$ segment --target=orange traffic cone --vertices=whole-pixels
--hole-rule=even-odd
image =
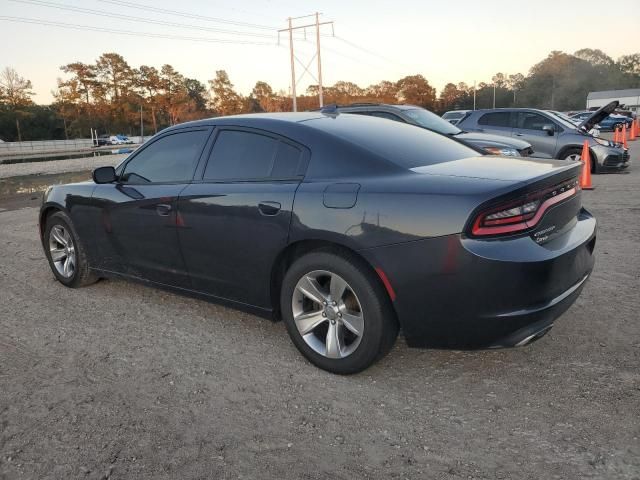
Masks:
[[[581,156],[581,160],[583,164],[580,179],[580,185],[583,190],[593,190],[594,188],[591,181],[591,161],[590,157],[589,144],[588,140],[585,139]]]
[[[637,134],[636,129],[637,131],[636,125],[637,127],[636,120],[635,118],[632,122],[630,130],[630,135],[629,140],[631,141],[635,141],[636,139]]]
[[[613,141],[615,143],[619,143],[618,128],[614,128]]]
[[[628,148],[627,139],[627,132],[626,123],[625,123],[622,128],[622,138],[621,142],[625,148]]]

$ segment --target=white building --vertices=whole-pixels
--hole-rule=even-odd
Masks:
[[[602,107],[611,101],[618,100],[625,109],[635,112],[636,114],[640,114],[640,88],[635,89],[615,90],[605,91],[589,92],[587,99],[587,109]]]

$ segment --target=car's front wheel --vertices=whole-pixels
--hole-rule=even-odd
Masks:
[[[64,212],[60,211],[50,215],[47,219],[43,238],[46,255],[53,273],[57,280],[65,286],[75,288],[88,285],[98,280],[97,276],[90,271],[85,249],[80,242],[70,219]]]
[[[281,294],[281,309],[288,332],[294,344],[304,356],[317,366],[332,373],[347,374],[355,373],[365,369],[388,352],[394,344],[398,331],[397,322],[387,294],[377,278],[363,262],[356,258],[330,251],[321,251],[308,254],[295,261],[285,274]]]

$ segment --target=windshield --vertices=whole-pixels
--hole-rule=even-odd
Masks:
[[[460,129],[430,111],[422,109],[411,109],[402,112],[409,117],[418,124],[418,125],[442,134],[451,135],[455,135],[462,132]]]
[[[571,121],[571,119],[563,114],[559,112],[553,111],[548,111],[551,115],[555,116],[557,121],[563,126],[567,128],[573,129],[577,129],[577,125]]]

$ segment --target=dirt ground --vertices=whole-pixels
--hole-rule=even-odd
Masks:
[[[104,281],[85,289],[69,290],[54,281],[38,241],[35,207],[21,208],[14,202],[0,217],[0,479],[205,479],[351,479],[355,478],[410,479],[640,479],[640,140],[629,173],[594,176],[595,191],[583,193],[584,203],[599,219],[596,269],[578,301],[540,342],[518,349],[471,352],[408,349],[400,339],[389,356],[362,374],[345,378],[328,374],[308,364],[290,343],[283,325],[211,304],[122,281]]]

